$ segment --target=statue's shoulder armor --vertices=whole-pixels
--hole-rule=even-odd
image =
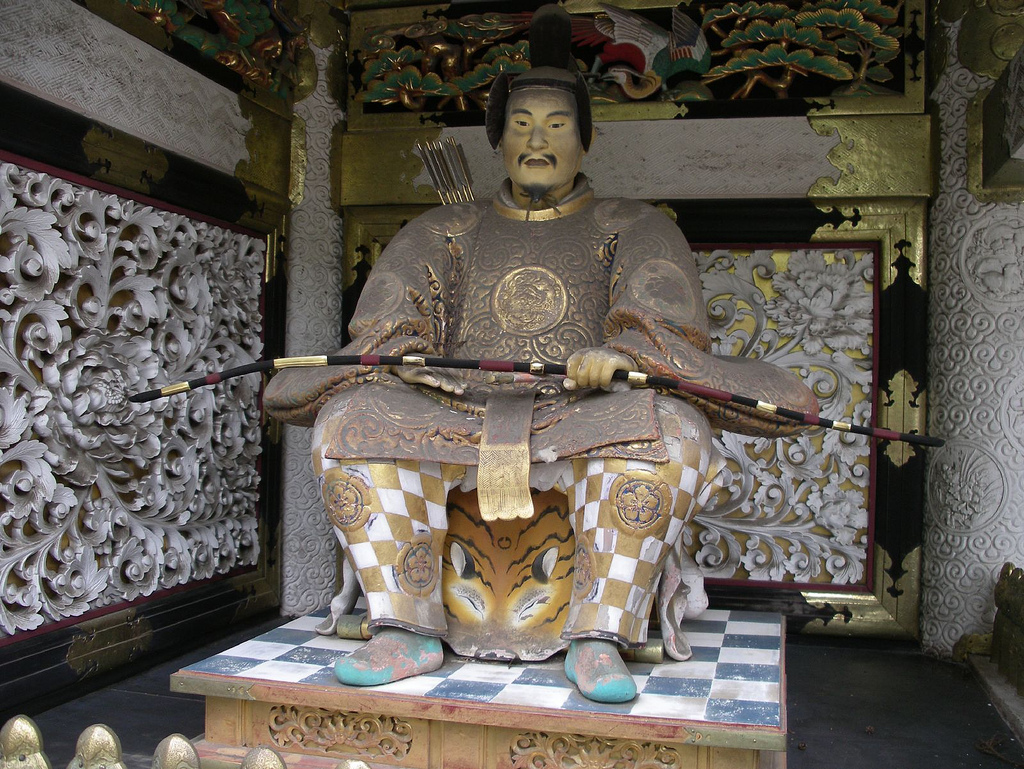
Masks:
[[[462,203],[438,206],[425,212],[412,221],[406,226],[420,232],[426,231],[444,237],[454,237],[464,234],[478,226],[483,215],[490,205],[490,201],[473,201],[468,203]]]
[[[631,227],[654,214],[661,213],[657,209],[641,201],[625,198],[606,198],[597,200],[592,212],[595,221],[602,230],[609,232],[618,232]]]

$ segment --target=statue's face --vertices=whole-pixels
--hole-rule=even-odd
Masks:
[[[510,95],[506,111],[506,121],[501,143],[505,166],[513,186],[513,191],[518,199],[526,198],[536,203],[546,196],[558,201],[571,191],[585,153],[579,137],[574,99],[568,92],[547,88],[525,88]]]

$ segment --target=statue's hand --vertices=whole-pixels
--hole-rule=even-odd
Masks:
[[[405,382],[409,384],[426,386],[457,395],[461,395],[465,392],[463,384],[442,369],[426,367],[416,367],[397,366],[391,367],[391,371]]]
[[[564,384],[566,389],[597,387],[607,388],[612,382],[614,372],[618,370],[629,371],[637,371],[637,366],[634,360],[625,354],[606,348],[588,348],[572,354],[567,361],[567,374]]]

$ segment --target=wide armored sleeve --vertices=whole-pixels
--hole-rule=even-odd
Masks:
[[[605,325],[606,345],[632,356],[644,373],[677,378],[736,393],[798,411],[817,413],[818,405],[813,393],[793,373],[759,360],[712,355],[707,313],[695,260],[685,237],[667,216],[646,204],[630,203],[637,208],[633,217],[626,218],[619,232],[610,288],[611,305]],[[780,417],[733,404],[725,404],[685,395],[700,407],[715,425],[734,432],[772,436],[796,433],[806,428]]]
[[[441,356],[449,320],[451,283],[458,279],[458,255],[466,245],[464,241],[479,223],[481,204],[463,204],[432,209],[411,222],[398,232],[379,257],[362,291],[349,329],[352,340],[339,354],[358,354],[400,355],[415,353]],[[337,392],[368,377],[379,376],[379,372],[365,367],[327,367],[307,369],[286,369],[271,379],[263,400],[271,415],[283,421],[299,424],[312,424],[321,407]]]

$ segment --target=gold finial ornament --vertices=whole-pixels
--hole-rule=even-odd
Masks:
[[[32,719],[24,715],[18,715],[8,720],[0,730],[0,769],[51,769],[51,764],[43,750],[43,743],[40,731]]]
[[[284,760],[278,752],[271,748],[267,747],[255,747],[247,752],[241,763],[240,769],[287,769]]]
[[[200,769],[200,757],[194,745],[183,735],[176,733],[163,739],[157,747],[153,758],[152,769]]]
[[[122,759],[122,748],[120,740],[111,728],[102,724],[95,724],[86,728],[80,735],[77,742],[75,756],[69,764],[67,769],[127,769]]]

